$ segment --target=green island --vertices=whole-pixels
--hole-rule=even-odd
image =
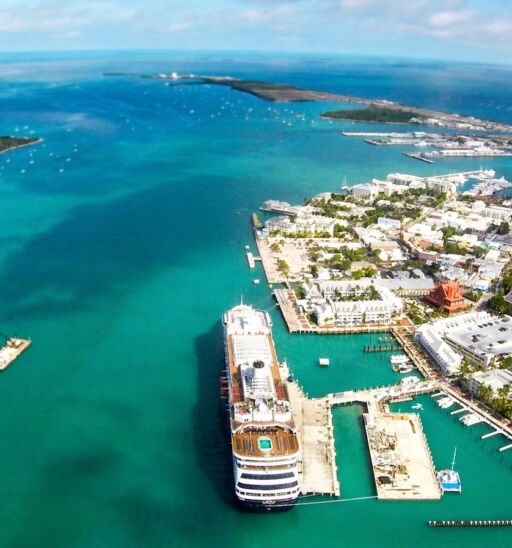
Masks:
[[[371,106],[366,108],[360,109],[338,110],[326,112],[321,115],[323,118],[340,119],[358,121],[389,123],[415,123],[410,121],[413,119],[417,120],[418,116],[416,112],[402,109]]]
[[[10,150],[30,145],[40,141],[40,138],[17,137],[5,136],[0,136],[0,153]]]

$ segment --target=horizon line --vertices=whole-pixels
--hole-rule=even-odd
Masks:
[[[446,58],[419,56],[415,57],[399,54],[362,53],[346,52],[322,51],[287,50],[253,49],[243,49],[215,48],[211,49],[195,48],[173,48],[145,47],[95,48],[85,47],[87,48],[63,49],[42,49],[12,50],[0,50],[0,55],[54,54],[93,53],[118,53],[155,52],[190,53],[194,52],[201,53],[218,53],[265,55],[276,54],[290,56],[327,56],[345,58],[392,59],[414,62],[435,62],[440,63],[498,67],[508,69],[512,68],[512,61],[508,63],[494,61],[472,60],[452,58]]]

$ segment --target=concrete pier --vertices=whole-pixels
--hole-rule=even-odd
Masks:
[[[481,436],[481,439],[486,439],[494,436],[497,435],[501,434],[501,432],[497,430],[494,431],[486,434],[485,434]]]
[[[378,498],[386,500],[438,500],[442,494],[436,474],[430,452],[423,431],[419,416],[414,414],[393,413],[376,415],[364,414],[365,428],[367,436]]]
[[[28,348],[31,344],[31,340],[27,339],[22,339],[13,337],[8,340],[0,350],[0,370],[4,370]]]
[[[461,409],[457,409],[451,412],[450,415],[456,415],[464,412],[467,411],[467,408],[459,408]]]
[[[331,408],[331,402],[329,397],[311,399],[306,396],[298,384],[294,382],[287,382],[287,388],[293,416],[301,448],[301,454],[300,485],[302,494],[326,494],[336,496],[340,496],[340,488],[337,476],[336,455],[335,450]],[[289,374],[287,367],[283,365],[286,369],[282,378],[288,378]]]

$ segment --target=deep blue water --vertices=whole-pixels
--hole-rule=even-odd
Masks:
[[[230,463],[218,399],[218,378],[223,362],[220,314],[241,299],[272,311],[277,349],[311,393],[392,382],[395,376],[377,357],[363,355],[364,337],[317,338],[288,336],[265,285],[253,286],[252,279],[263,274],[248,271],[242,246],[252,242],[249,215],[268,197],[297,202],[320,191],[337,190],[345,176],[350,184],[399,170],[422,174],[477,168],[481,163],[512,179],[512,161],[459,159],[427,165],[338,134],[343,129],[366,129],[370,125],[319,121],[318,114],[333,105],[310,104],[276,105],[217,86],[165,86],[162,82],[133,78],[103,78],[103,71],[118,70],[146,73],[175,71],[257,78],[467,113],[511,122],[512,72],[509,68],[386,60],[303,56],[143,52],[0,55],[0,133],[42,136],[45,143],[0,156],[0,332],[33,337],[33,347],[0,378],[1,546],[290,546],[305,542],[316,547],[335,541],[350,546],[411,546],[439,546],[505,544],[509,536],[505,530],[430,531],[424,521],[437,517],[509,518],[510,454],[496,455],[496,437],[483,444],[461,426],[425,402],[424,423],[436,463],[444,467],[458,444],[464,495],[437,503],[397,504],[368,500],[298,508],[279,517],[240,514],[232,505]],[[335,410],[340,476],[344,499],[374,494],[357,407]],[[328,349],[334,368],[322,373],[314,363]]]

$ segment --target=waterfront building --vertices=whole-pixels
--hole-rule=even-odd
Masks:
[[[481,386],[485,386],[491,388],[494,396],[498,396],[500,390],[512,384],[512,371],[504,369],[492,369],[484,371],[478,371],[472,375],[468,380],[467,386],[471,394],[476,395]]]
[[[368,201],[373,200],[377,196],[379,192],[377,188],[373,185],[369,183],[365,183],[361,184],[355,185],[349,189],[353,197],[359,200]]]
[[[372,280],[367,278],[358,281],[348,280],[307,282],[302,285],[304,297],[298,304],[304,312],[313,315],[320,326],[337,326],[373,323],[388,324],[392,322],[393,318],[401,314],[403,310],[403,301],[388,288],[378,285]]]
[[[457,373],[462,362],[462,356],[453,350],[443,339],[440,332],[433,326],[429,324],[425,324],[418,328],[415,335],[415,339],[424,349],[441,371],[444,374],[449,376]]]
[[[320,327],[337,326],[368,324],[388,324],[392,321],[393,315],[393,308],[387,301],[373,300],[368,301],[329,301],[325,303],[320,303],[314,306],[312,312]]]
[[[279,232],[287,234],[294,234],[299,232],[316,233],[328,233],[331,237],[334,230],[335,220],[331,218],[312,214],[301,211],[300,213],[292,217],[285,215],[280,215],[266,221],[265,226],[266,233]]]
[[[446,283],[439,283],[429,294],[426,298],[426,300],[435,306],[444,308],[449,314],[462,311],[467,308],[464,297],[463,297],[459,283],[456,281],[451,281]]]
[[[476,367],[488,368],[498,359],[512,354],[512,318],[508,316],[497,316],[484,312],[470,312],[445,318],[421,326],[417,331],[417,339],[425,348],[438,364],[444,360],[437,355],[446,352],[446,345],[450,346],[460,359],[465,358]],[[451,369],[454,370],[454,355],[448,355],[448,362],[452,365]],[[446,344],[440,347],[441,341]]]

